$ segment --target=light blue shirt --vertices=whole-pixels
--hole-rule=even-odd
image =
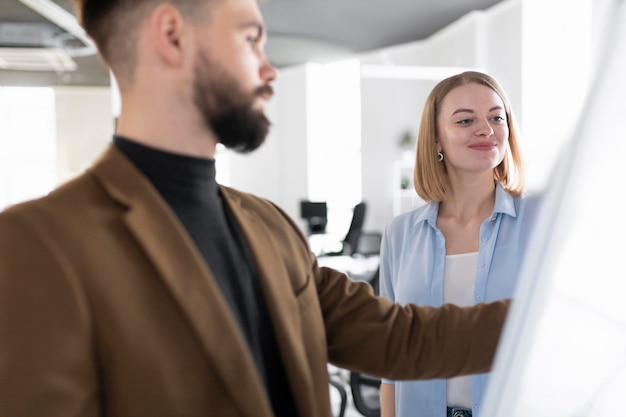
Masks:
[[[398,216],[386,226],[381,247],[380,291],[382,295],[402,304],[413,303],[420,305],[439,306],[443,303],[443,287],[446,246],[445,238],[436,225],[439,203],[433,202]],[[540,200],[536,197],[513,197],[497,185],[494,212],[480,226],[479,247],[473,299],[475,303],[494,301],[513,296],[523,257],[537,215]],[[445,417],[447,404],[446,379],[423,381],[396,381],[395,386],[396,416]],[[479,416],[488,374],[472,375],[472,400],[474,416]],[[390,383],[394,381],[385,380],[383,382]]]

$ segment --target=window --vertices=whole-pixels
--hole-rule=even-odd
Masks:
[[[56,184],[56,133],[54,95],[53,88],[0,87],[0,210],[16,203],[44,195],[53,189]]]
[[[341,237],[347,232],[352,216],[352,208],[362,200],[361,169],[361,139],[360,66],[358,60],[349,60],[325,65],[317,64],[307,64],[307,73],[308,177],[308,198],[312,201],[327,201],[328,215],[327,233]]]

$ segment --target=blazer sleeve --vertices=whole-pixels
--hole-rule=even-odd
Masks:
[[[375,297],[369,284],[353,282],[338,272],[327,268],[319,268],[317,273],[319,298],[327,333],[329,360],[335,365],[394,380],[444,378],[486,372],[490,370],[510,301],[506,300],[463,308],[449,304],[437,308],[413,305],[402,306],[383,297]]]

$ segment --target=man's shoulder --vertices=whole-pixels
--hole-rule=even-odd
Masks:
[[[270,200],[253,194],[225,186],[220,186],[222,194],[235,210],[242,209],[251,212],[269,222],[284,222],[289,223],[290,227],[295,225],[293,219],[281,208],[276,204]]]
[[[251,193],[239,190],[226,186],[220,186],[222,194],[228,201],[237,203],[234,205],[268,216],[288,216],[277,205],[268,199],[256,195]]]
[[[90,190],[96,188],[96,183],[89,173],[83,173],[59,185],[49,193],[32,199],[17,203],[6,208],[0,213],[0,220],[5,221],[10,221],[19,219],[23,219],[47,217],[49,218],[56,217],[71,218],[83,210],[81,203],[89,198]]]
[[[308,249],[308,244],[307,239],[298,225],[285,211],[273,202],[266,198],[224,186],[220,186],[221,192],[231,208],[236,214],[240,215],[242,219],[249,218],[262,222],[267,230],[279,241],[284,244],[291,242],[288,246],[294,247],[295,244],[301,244]]]

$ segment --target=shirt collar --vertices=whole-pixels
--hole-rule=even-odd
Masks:
[[[508,215],[512,217],[516,217],[515,198],[505,190],[500,184],[496,184],[496,192],[494,209],[491,218],[495,217],[499,213]],[[431,227],[436,228],[437,217],[439,206],[439,202],[434,202],[425,206],[424,210],[418,210],[414,218],[414,224],[417,225],[423,222],[427,222]]]

